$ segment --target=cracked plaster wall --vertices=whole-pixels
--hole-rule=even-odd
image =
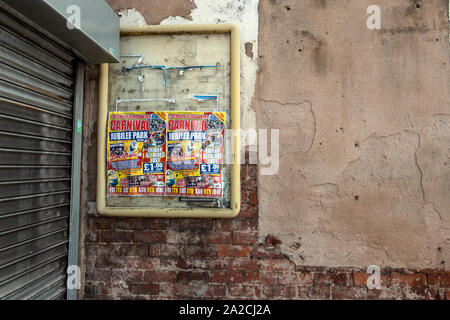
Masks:
[[[446,267],[450,262],[450,136],[448,6],[447,0],[417,1],[402,0],[378,2],[381,9],[381,30],[367,30],[366,25],[366,9],[374,1],[289,1],[272,0],[260,2],[259,54],[260,58],[256,92],[253,106],[257,115],[257,127],[280,128],[280,170],[276,176],[259,176],[260,239],[270,234],[280,239],[283,252],[299,265],[366,267],[372,264],[399,268]]]

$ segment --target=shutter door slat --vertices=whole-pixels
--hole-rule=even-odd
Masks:
[[[39,122],[19,118],[6,115],[0,113],[0,127],[4,130],[8,132],[18,133],[22,134],[48,138],[54,138],[66,141],[70,141],[72,135],[72,131],[66,128]]]
[[[0,147],[5,148],[9,147],[15,143],[20,139],[20,144],[23,149],[39,151],[40,150],[44,151],[63,152],[71,152],[72,150],[70,142],[61,140],[46,138],[30,136],[25,135],[21,134],[0,131]]]
[[[44,124],[48,124],[70,130],[72,129],[72,119],[71,115],[69,116],[57,113],[28,105],[0,98],[0,109],[2,114],[6,116],[12,116],[18,119],[30,120],[31,121],[40,122]]]
[[[30,41],[40,46],[48,51],[52,53],[66,63],[72,65],[74,62],[74,58],[73,54],[57,45],[49,41],[43,36],[37,33],[32,30],[22,22],[14,18],[11,14],[7,12],[0,8],[0,25],[6,27],[10,30],[14,30],[15,33],[20,36],[26,38]]]
[[[71,189],[72,140],[73,131],[74,67],[76,60],[73,54],[34,29],[6,10],[0,8],[0,299],[60,299],[66,296],[66,287]]]
[[[67,252],[58,255],[53,252],[53,258],[42,259],[46,257],[38,257],[41,262],[40,264],[29,262],[30,266],[28,269],[24,269],[17,272],[16,271],[14,276],[3,281],[0,280],[0,294],[3,299],[19,299],[20,295],[27,292],[28,288],[32,287],[37,283],[39,283],[49,275],[55,274],[58,270],[67,266]]]
[[[23,196],[35,194],[41,194],[47,192],[70,191],[71,188],[70,179],[38,180],[24,181],[20,183],[16,182],[0,182],[0,199],[13,197],[16,196]],[[1,230],[1,224],[0,227]]]
[[[65,216],[66,216],[69,211],[69,203],[68,203],[36,209],[23,211],[16,213],[5,215],[0,216],[0,233],[13,229],[23,227],[29,225],[33,225]]]
[[[4,64],[0,64],[0,79],[7,81],[20,86],[48,96],[57,99],[68,102],[73,99],[73,92],[70,90],[62,88],[52,84],[33,76],[9,66]]]
[[[4,166],[0,165],[0,181],[12,181],[27,180],[34,179],[32,180],[43,179],[66,178],[70,178],[71,171],[69,166],[50,166],[34,167],[8,166]]]

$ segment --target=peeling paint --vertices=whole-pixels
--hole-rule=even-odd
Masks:
[[[170,17],[161,22],[162,25],[169,24],[197,24],[234,23],[238,25],[241,31],[241,48],[244,49],[247,42],[253,44],[253,58],[246,55],[245,50],[241,50],[241,128],[245,129],[256,128],[256,118],[254,110],[251,107],[252,100],[255,92],[256,76],[258,69],[257,59],[254,58],[258,56],[258,32],[259,28],[258,17],[258,12],[259,0],[244,0],[240,1],[222,0],[211,1],[205,0],[194,0],[195,4],[197,8],[191,11],[190,16],[193,20],[190,20],[180,16]]]
[[[134,8],[130,9],[126,9],[120,10],[119,14],[120,16],[120,22],[121,26],[143,26],[147,25],[147,23],[143,15],[138,11]]]

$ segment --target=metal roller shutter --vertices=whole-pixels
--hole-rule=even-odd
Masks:
[[[68,253],[72,151],[72,117],[74,98],[74,75],[75,57],[68,51],[35,30],[8,12],[0,8],[0,299],[57,299],[64,298],[66,294],[66,274]]]

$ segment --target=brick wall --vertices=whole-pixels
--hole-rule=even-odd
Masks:
[[[242,210],[240,215],[233,220],[213,219],[202,220],[186,219],[152,219],[87,217],[87,230],[84,241],[86,267],[85,265],[84,299],[294,299],[450,299],[450,272],[441,270],[400,270],[388,269],[382,270],[382,290],[370,290],[366,288],[367,273],[363,270],[350,268],[338,269],[296,266],[280,252],[278,239],[269,236],[260,243],[258,237],[258,204],[256,182],[257,174],[255,165],[242,165]]]

